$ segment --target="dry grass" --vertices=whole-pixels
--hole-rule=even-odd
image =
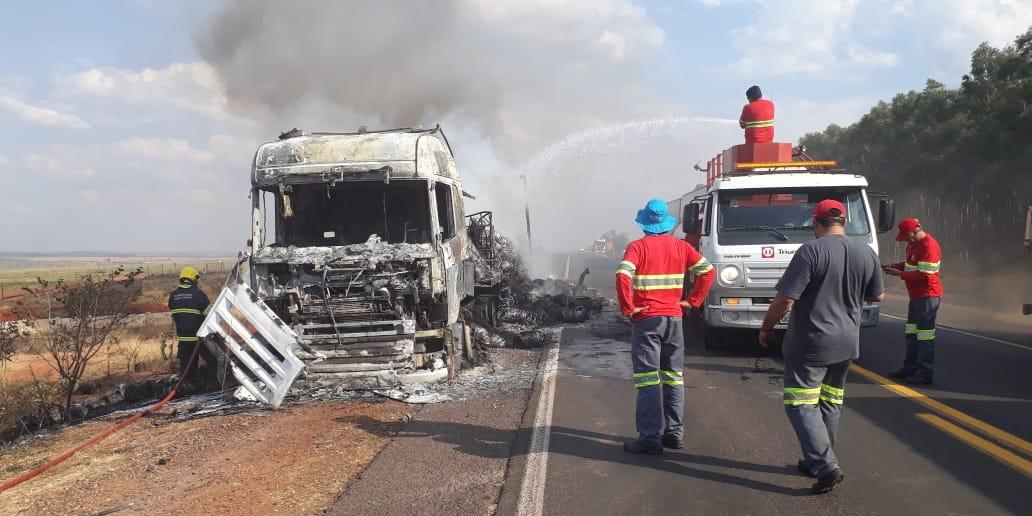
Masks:
[[[166,326],[164,336],[153,327],[142,327],[120,332],[89,365],[86,373],[79,383],[80,389],[90,393],[76,396],[78,401],[101,396],[113,389],[117,384],[133,380],[171,373],[174,368],[174,345]],[[15,425],[25,417],[39,414],[48,405],[53,403],[60,391],[58,374],[46,362],[43,357],[33,353],[22,352],[15,355],[11,362],[0,368],[0,432]],[[145,334],[157,333],[157,335],[141,336],[138,332]]]
[[[4,291],[5,299],[19,295],[22,287],[37,285],[37,278],[49,281],[60,279],[74,281],[84,276],[109,273],[121,266],[127,271],[141,269],[149,278],[172,278],[168,281],[174,283],[177,269],[185,265],[191,265],[204,272],[206,263],[213,271],[217,270],[218,262],[222,261],[224,272],[213,272],[204,276],[213,278],[219,276],[223,279],[234,261],[230,258],[191,258],[135,257],[131,258],[57,257],[50,258],[43,257],[28,259],[10,259],[0,258],[0,286]]]

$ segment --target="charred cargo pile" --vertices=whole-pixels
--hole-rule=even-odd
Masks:
[[[474,223],[469,228],[471,245],[475,245],[474,258],[479,277],[491,278],[494,283],[491,289],[485,289],[479,293],[477,307],[494,307],[491,313],[478,312],[473,314],[475,343],[479,346],[498,347],[504,346],[525,347],[538,347],[550,343],[555,333],[546,328],[563,323],[581,323],[587,321],[593,313],[601,312],[606,303],[606,299],[590,293],[584,286],[585,277],[591,272],[585,269],[577,284],[557,279],[531,279],[511,240],[491,233],[490,239],[482,238],[485,234]]]

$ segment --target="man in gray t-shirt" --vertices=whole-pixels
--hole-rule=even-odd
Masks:
[[[798,249],[776,288],[778,293],[767,312],[759,334],[760,345],[767,348],[770,333],[787,311],[792,311],[783,347],[785,369],[783,398],[786,411],[799,440],[804,457],[799,463],[799,469],[819,479],[812,489],[815,494],[830,492],[844,478],[832,449],[843,402],[845,380],[851,361],[859,357],[859,333],[863,301],[882,301],[884,291],[878,257],[868,245],[849,238],[844,231],[846,209],[840,202],[828,199],[817,204],[813,209],[815,240],[805,243]]]

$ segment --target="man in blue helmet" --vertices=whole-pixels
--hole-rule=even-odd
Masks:
[[[669,235],[677,220],[669,214],[666,202],[653,198],[637,215],[636,220],[646,236],[629,244],[616,274],[617,292],[622,314],[632,320],[632,356],[634,384],[637,390],[636,415],[637,439],[624,444],[624,449],[630,453],[661,454],[664,447],[683,449],[683,412],[684,396],[683,377],[684,347],[682,324],[683,309],[701,308],[715,275],[712,265],[690,244]],[[695,275],[693,286],[686,299],[683,293],[686,274]]]

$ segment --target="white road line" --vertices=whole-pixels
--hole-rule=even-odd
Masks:
[[[539,396],[529,450],[517,508],[517,516],[539,516],[543,514],[545,485],[547,473],[548,450],[551,430],[560,338],[557,338],[555,343],[548,350],[541,378]]]
[[[1028,351],[1032,351],[1032,347],[1011,342],[983,335],[976,334],[951,327],[936,324],[936,330],[940,329],[950,331],[964,335],[1014,347]],[[907,318],[881,312],[881,316],[902,321],[906,321]]]

